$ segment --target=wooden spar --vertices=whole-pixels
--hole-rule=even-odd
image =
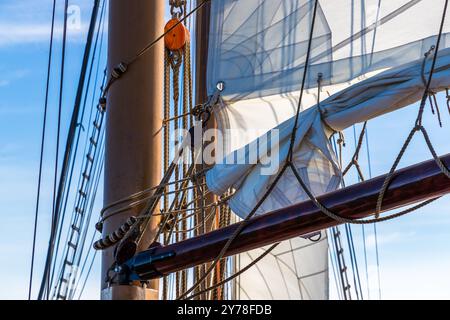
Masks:
[[[129,195],[159,184],[161,176],[161,132],[162,118],[163,66],[164,56],[163,41],[159,41],[154,47],[129,66],[125,74],[111,86],[107,99],[104,204],[106,206]],[[109,25],[108,74],[119,64],[134,57],[137,53],[163,33],[164,29],[164,8],[165,0],[135,0],[131,1],[111,0],[109,4]],[[102,299],[158,299],[157,281],[152,282],[148,290],[138,286],[113,286],[108,289],[106,280],[107,272],[115,260],[113,256],[113,247],[104,251],[102,257]],[[104,222],[103,235],[108,235],[122,225],[130,215],[138,215],[142,207],[137,207],[119,215],[115,215]],[[158,221],[154,219],[138,250],[147,249],[153,237]]]
[[[291,238],[309,234],[339,224],[338,222],[326,216],[310,200],[260,216],[251,219],[240,235],[233,242],[226,253],[226,256],[240,253]],[[218,230],[174,244],[145,251],[137,255],[126,264],[132,269],[131,278],[143,280],[157,277],[215,259],[227,241],[238,227],[238,223],[228,227]],[[398,171],[394,175],[384,199],[382,210],[386,211],[444,195],[450,192],[450,180],[440,170],[433,159]],[[319,201],[332,211],[345,218],[363,218],[373,215],[379,191],[385,178],[385,175],[320,196]],[[441,158],[446,166],[450,167],[450,153]]]

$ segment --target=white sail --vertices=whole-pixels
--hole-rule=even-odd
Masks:
[[[235,101],[251,97],[261,97],[289,92],[298,91],[303,72],[314,5],[314,0],[219,0],[212,2],[212,13],[208,62],[208,75],[209,91],[213,92],[217,81],[224,81],[226,85],[224,95],[227,99]],[[316,87],[316,79],[319,72],[323,73],[323,84],[328,85],[345,82],[374,70],[396,66],[420,58],[431,46],[435,44],[445,0],[335,0],[331,1],[320,1],[315,23],[310,64],[306,88]],[[450,29],[450,20],[444,24],[444,37],[443,46],[447,46]]]
[[[238,128],[255,133],[240,137],[225,135],[225,141],[228,153],[257,138],[258,134],[269,130],[292,116],[296,110],[298,93],[303,73],[314,3],[310,0],[218,0],[211,2],[211,24],[209,37],[208,74],[208,93],[213,94],[217,82],[223,81],[226,85],[222,95],[227,105],[216,113],[219,129]],[[316,103],[316,90],[318,74],[322,74],[323,97],[341,90],[350,81],[369,76],[380,70],[397,66],[419,59],[435,44],[445,0],[335,0],[331,1],[320,1],[315,24],[309,70],[306,80],[307,97],[303,99],[303,109]],[[449,47],[450,18],[444,24],[441,48]]]
[[[414,103],[422,97],[425,85],[422,78],[428,78],[431,62],[430,58],[425,65],[425,72],[422,72],[423,59],[387,71],[348,88],[332,96],[321,103],[320,110],[316,105],[300,114],[301,123],[296,133],[294,164],[314,194],[318,195],[337,187],[340,181],[340,173],[329,140],[331,129],[339,131],[359,122],[363,122]],[[261,171],[264,166],[261,162],[255,165],[236,165],[218,164],[207,174],[207,182],[210,189],[219,194],[230,187],[236,188],[236,193],[229,203],[234,212],[243,217],[247,215],[261,198],[264,193],[274,181],[275,176],[262,175]],[[300,187],[292,172],[288,170],[280,180],[259,209],[260,214],[307,199],[305,192]],[[434,75],[430,85],[430,90],[435,93],[450,87],[450,48],[439,52]],[[289,150],[291,133],[294,123],[294,117],[276,127],[280,132],[280,158],[285,159]],[[322,265],[324,251],[317,248],[315,260],[302,260],[308,267]],[[315,290],[323,287],[324,283],[319,279],[308,289]],[[279,262],[266,259],[266,269],[273,269]],[[284,287],[283,282],[274,281],[274,287]],[[235,151],[236,155],[245,153],[245,147],[241,150]],[[253,283],[248,282],[245,290],[249,290]]]
[[[423,59],[419,60],[388,70],[339,92],[325,100],[318,106],[311,107],[300,114],[300,125],[296,131],[296,138],[294,148],[294,163],[314,194],[324,194],[323,183],[328,181],[331,189],[339,184],[340,174],[329,140],[332,131],[340,131],[356,123],[362,122],[409,105],[417,101],[422,97],[425,87],[423,78],[428,78],[432,61],[428,58],[422,73]],[[245,147],[233,153],[242,159],[236,164],[216,164],[214,168],[207,173],[208,188],[219,195],[231,187],[237,189],[236,193],[229,203],[232,210],[244,218],[253,208],[275,178],[275,175],[265,175],[261,173],[265,166],[265,159],[258,159],[258,164],[246,164],[245,160],[249,149]],[[298,184],[292,173],[286,173],[277,185],[275,192],[269,196],[258,212],[262,213],[274,210],[284,206],[293,204],[307,198],[304,192],[298,188]],[[438,92],[450,87],[450,47],[439,52],[433,77],[429,87],[432,92]],[[290,118],[275,128],[279,133],[279,142],[276,146],[279,150],[280,168],[287,156],[290,145],[290,140],[295,118]],[[271,134],[266,134],[256,140],[270,140]],[[285,203],[281,203],[278,194],[283,194]]]
[[[445,0],[324,0],[319,2],[312,42],[311,56],[301,108],[300,126],[296,133],[294,162],[302,177],[315,195],[336,189],[340,182],[340,172],[333,152],[327,142],[332,130],[341,130],[349,125],[396,109],[416,101],[424,90],[420,70],[421,60],[407,64],[421,58],[436,41]],[[274,128],[278,129],[279,139],[273,147],[279,149],[281,165],[287,155],[293,124],[292,117],[296,111],[301,80],[303,76],[315,0],[218,0],[212,2],[208,71],[208,93],[213,94],[217,82],[224,82],[223,104],[216,109],[216,117],[219,129],[223,132],[225,153],[230,152],[236,158],[242,157],[236,164],[217,164],[207,175],[208,188],[219,195],[232,186],[237,192],[230,202],[232,211],[244,218],[253,208],[273,181],[275,175],[262,175],[261,171],[268,159],[258,158],[257,164],[247,163],[250,156],[247,149],[251,142],[272,141],[272,133],[258,137]],[[302,250],[290,250],[282,264],[291,268],[279,269],[280,260],[271,254],[258,264],[258,269],[239,278],[239,298],[306,299],[304,292],[315,292],[309,298],[325,300],[328,296],[328,277],[321,276],[327,268],[327,247],[316,243],[310,243],[311,256],[305,258]],[[261,214],[307,199],[292,173],[288,171],[256,214]],[[448,85],[447,68],[442,56],[439,64],[443,69],[437,73],[432,84],[433,90],[439,90]],[[317,107],[319,73],[322,87],[321,99],[328,98],[323,104],[326,126]],[[441,49],[449,46],[450,20],[445,23]],[[240,260],[249,262],[258,255],[256,251],[240,256]],[[310,281],[298,282],[304,278],[301,270],[309,270]],[[292,283],[303,283],[305,291],[293,289]],[[398,72],[379,73],[383,70],[401,66]],[[292,268],[293,261],[300,262],[300,269]],[[282,248],[293,244],[289,241],[282,244]],[[238,130],[228,134],[227,129]]]
[[[259,299],[266,300],[277,300],[281,299],[286,300],[323,300],[328,298],[328,262],[327,258],[328,252],[328,242],[326,232],[322,232],[321,237],[315,236],[316,242],[298,237],[287,241],[284,241],[250,270],[239,276],[236,282],[236,299],[251,300]],[[262,248],[241,254],[237,258],[237,268],[238,270],[246,266],[263,253],[266,248]]]

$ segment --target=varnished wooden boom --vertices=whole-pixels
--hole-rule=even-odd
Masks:
[[[226,253],[227,256],[243,252],[287,239],[312,233],[338,224],[338,222],[326,216],[309,200],[295,205],[253,218],[231,245]],[[238,223],[225,228],[167,246],[155,248],[140,253],[127,263],[133,272],[132,278],[144,280],[164,275],[215,259],[227,241],[238,226]],[[450,192],[450,180],[440,170],[433,159],[403,169],[396,172],[384,199],[382,210],[386,211],[444,195]],[[345,218],[361,218],[368,217],[374,214],[378,194],[386,175],[384,175],[321,196],[317,199],[333,212]],[[446,166],[450,167],[450,153],[441,158]]]

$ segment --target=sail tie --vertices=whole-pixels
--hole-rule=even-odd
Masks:
[[[425,68],[427,60],[431,55],[436,48],[433,44],[428,51],[424,54],[424,57],[421,70],[421,77],[424,87],[429,89],[426,92],[428,100],[430,105],[431,111],[433,115],[437,114],[438,122],[440,127],[442,127],[442,123],[441,118],[439,107],[436,97],[436,92],[432,91],[427,84],[427,81],[425,77]]]
[[[353,156],[350,162],[347,166],[342,172],[342,176],[345,176],[351,168],[354,165],[357,170],[357,172],[359,177],[361,181],[365,180],[363,175],[362,170],[358,161],[361,148],[363,143],[363,139],[365,135],[367,126],[367,122],[368,121],[364,122],[363,127],[359,136],[358,142]]]

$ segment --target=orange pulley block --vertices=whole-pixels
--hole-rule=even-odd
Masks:
[[[185,27],[183,23],[179,23],[180,20],[177,18],[173,18],[168,21],[165,27],[165,32],[168,32],[164,38],[166,48],[172,51],[178,50],[182,49],[185,45],[188,40],[189,42],[190,35],[189,30]],[[174,28],[171,30],[169,29]]]

